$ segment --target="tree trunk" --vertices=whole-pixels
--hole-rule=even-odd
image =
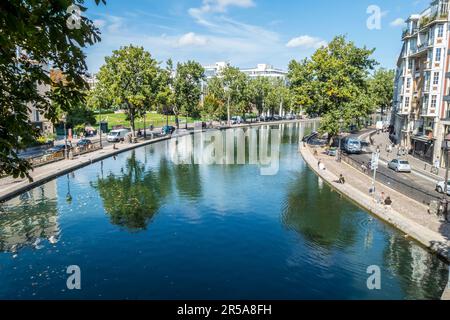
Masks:
[[[135,140],[135,111],[133,107],[129,107],[130,115],[130,122],[132,137],[132,142],[136,141]]]

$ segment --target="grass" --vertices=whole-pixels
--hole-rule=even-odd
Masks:
[[[125,118],[127,118],[126,114],[117,113],[119,114],[111,113],[106,113],[108,114],[96,115],[97,123],[101,120],[107,122],[110,130],[116,126],[123,126],[129,128],[131,123]],[[146,122],[145,122],[147,129],[152,123],[155,128],[162,127],[166,125],[166,116],[161,114],[151,113],[146,114]],[[137,118],[135,121],[136,130],[144,128],[144,118]],[[169,116],[169,125],[175,125],[175,116],[171,115],[173,116]],[[187,118],[184,117],[179,117],[180,126],[184,124]],[[188,123],[192,123],[199,120],[191,118],[188,118]]]

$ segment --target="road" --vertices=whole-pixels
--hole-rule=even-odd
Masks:
[[[439,200],[444,196],[435,190],[437,181],[431,178],[414,171],[411,173],[398,173],[388,168],[386,161],[380,160],[379,166],[376,179],[389,187],[406,195],[424,204],[428,204],[433,200]],[[369,152],[355,155],[348,155],[349,158],[361,165],[363,163],[368,164],[371,160],[372,155],[370,149]],[[356,137],[361,137],[366,135],[373,130],[365,130],[353,135]],[[373,173],[368,173],[368,177],[370,180]]]
[[[410,197],[424,204],[428,204],[433,200],[438,200],[442,198],[442,194],[440,194],[435,190],[436,182],[429,178],[412,173],[398,173],[388,168],[386,162],[380,160],[379,166],[377,173],[376,179],[389,187]],[[371,159],[371,154],[363,153],[364,154],[352,155],[347,156],[361,165],[363,163],[367,164]],[[368,179],[372,179],[372,173],[368,173]]]

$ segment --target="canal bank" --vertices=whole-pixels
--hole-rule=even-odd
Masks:
[[[190,130],[185,130],[180,133],[175,135],[146,140],[141,140],[134,144],[121,144],[111,145],[97,151],[83,155],[72,160],[63,160],[36,168],[31,174],[33,181],[31,182],[27,179],[7,177],[0,179],[0,203],[7,201],[23,193],[39,186],[49,181],[94,163],[140,147],[188,135],[192,134],[196,131]],[[276,125],[294,123],[316,122],[318,119],[309,119],[307,120],[299,120],[285,121],[266,123],[257,123],[243,124],[232,126],[232,128],[241,128],[254,127],[266,125]],[[224,130],[229,129],[229,127],[220,127],[219,130]]]
[[[392,198],[394,202],[393,207],[388,209],[383,205],[378,204],[373,197],[368,194],[371,182],[365,177],[352,167],[344,163],[338,163],[332,158],[328,157],[314,156],[309,146],[300,144],[300,152],[303,158],[308,165],[314,172],[334,189],[368,211],[384,221],[392,225],[404,233],[405,237],[409,237],[417,241],[449,263],[449,247],[448,234],[442,234],[441,229],[435,225],[430,230],[430,224],[425,223],[432,218],[426,212],[426,207],[420,203],[416,203],[415,201],[404,196],[387,187],[377,183],[376,187],[379,192],[384,192]],[[337,183],[340,174],[344,174],[346,181],[345,185]],[[326,170],[319,170],[318,165],[319,159],[325,166]],[[411,215],[406,217],[405,212],[400,212],[399,207],[404,207]],[[317,149],[321,155],[321,149]],[[414,215],[416,219],[410,219]]]

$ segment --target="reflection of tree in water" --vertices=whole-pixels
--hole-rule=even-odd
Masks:
[[[157,173],[150,170],[145,170],[144,164],[137,160],[134,151],[127,161],[125,168],[122,168],[122,174],[119,176],[111,174],[104,178],[99,178],[95,187],[98,189],[99,193],[103,200],[104,207],[106,211],[110,216],[112,223],[134,230],[145,229],[148,223],[159,209],[163,202],[163,200],[170,192],[170,175],[164,165],[165,161],[161,161],[162,166]]]
[[[349,221],[344,221],[345,217],[344,212],[349,213],[354,209],[347,202],[342,200],[337,194],[333,193],[327,188],[319,190],[317,186],[317,176],[309,171],[302,171],[291,184],[288,189],[288,194],[284,204],[282,220],[286,227],[294,230],[302,235],[305,239],[322,247],[329,249],[334,246],[346,247],[351,246],[354,242],[357,231],[355,223],[349,223]]]
[[[194,200],[199,199],[202,195],[201,177],[199,165],[182,165],[176,165],[173,167],[176,187],[180,195],[180,196],[188,198],[190,200]]]
[[[57,220],[58,213],[56,199],[56,182],[53,181],[45,185],[23,194],[19,197],[7,202],[0,207],[0,252],[16,252],[22,248],[33,245],[38,246],[38,242],[42,239],[48,239],[50,242],[55,243],[59,234],[59,228]]]
[[[433,255],[418,246],[409,242],[399,235],[392,233],[390,236],[389,242],[384,252],[384,262],[386,266],[397,278],[401,287],[407,298],[412,299],[439,299],[445,287],[448,274],[446,264]]]

